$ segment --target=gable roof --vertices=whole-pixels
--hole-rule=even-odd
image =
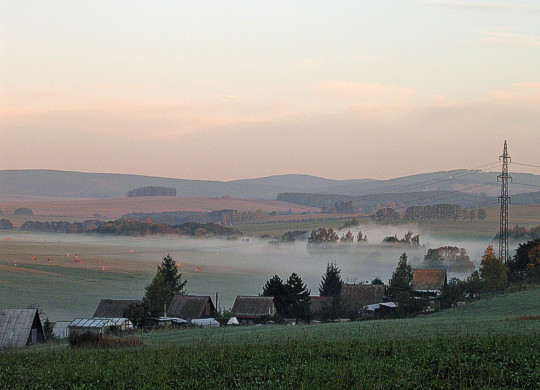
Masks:
[[[23,347],[31,341],[31,332],[33,328],[37,329],[38,335],[38,339],[44,340],[43,330],[37,309],[0,309],[0,348],[7,347],[13,347],[18,348]]]
[[[311,312],[315,314],[320,313],[325,309],[331,308],[332,306],[333,297],[311,296],[310,297],[310,308]]]
[[[447,281],[447,275],[446,270],[442,269],[413,269],[413,281],[412,285],[414,290],[440,290],[446,285]]]
[[[367,305],[379,303],[383,302],[384,290],[384,285],[375,285],[353,284],[343,284],[341,290],[340,297],[342,304],[350,309],[359,309]]]
[[[211,311],[216,311],[210,296],[177,295],[175,295],[167,311],[167,316],[185,319],[199,319],[207,316],[204,314],[206,304],[210,303],[211,307]],[[210,313],[210,315],[214,315],[214,313]]]
[[[98,305],[94,313],[93,317],[110,318],[121,318],[125,317],[124,313],[127,308],[132,304],[142,304],[141,300],[112,299],[102,299]]]
[[[271,315],[275,312],[274,299],[273,297],[254,296],[237,296],[232,309],[232,315],[236,317],[257,318],[269,315]]]

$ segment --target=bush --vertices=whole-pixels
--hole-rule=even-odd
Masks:
[[[141,339],[134,337],[123,338],[106,336],[99,334],[87,332],[82,333],[70,333],[69,338],[69,343],[72,348],[103,348],[126,347],[131,347],[145,345]]]
[[[16,215],[25,215],[29,216],[33,215],[33,211],[31,209],[23,207],[16,209],[13,214]]]
[[[6,219],[0,219],[0,229],[13,229],[13,225],[10,220]]]

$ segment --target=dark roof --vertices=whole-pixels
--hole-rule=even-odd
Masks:
[[[110,299],[102,299],[98,305],[94,313],[93,317],[110,318],[121,318],[125,317],[124,313],[129,306],[133,304],[142,304],[141,300]]]
[[[208,317],[205,313],[205,307],[208,302],[211,306],[211,317],[215,309],[212,300],[210,296],[175,295],[167,311],[167,316],[172,317],[186,319],[198,319]]]
[[[358,310],[364,306],[383,302],[384,290],[384,286],[382,285],[347,284],[343,284],[341,289],[340,298],[343,305],[350,309],[354,309]]]
[[[310,308],[311,312],[315,314],[323,311],[323,309],[327,308],[331,308],[332,306],[333,297],[332,297],[310,296]]]
[[[446,270],[442,269],[413,269],[413,281],[412,285],[414,290],[440,290],[446,285],[447,279],[447,275]]]
[[[38,310],[36,309],[0,309],[0,348],[9,347],[18,348],[23,347],[32,341],[31,338],[31,333],[32,329],[37,329],[38,341],[44,340],[43,330],[40,322]]]
[[[237,296],[234,304],[232,310],[232,315],[236,317],[257,318],[271,314],[275,312],[274,299],[273,297],[251,296]]]

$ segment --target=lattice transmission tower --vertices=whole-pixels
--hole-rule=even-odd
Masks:
[[[508,173],[508,163],[511,159],[508,155],[506,139],[504,145],[503,153],[499,158],[502,163],[502,171],[497,179],[501,181],[501,195],[498,199],[500,204],[500,219],[499,242],[499,258],[506,264],[508,260],[508,207],[511,199],[508,194],[508,180],[513,178]]]

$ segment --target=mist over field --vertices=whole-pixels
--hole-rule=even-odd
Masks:
[[[259,295],[266,280],[276,274],[285,279],[293,272],[299,274],[311,290],[311,295],[317,295],[321,276],[328,262],[335,262],[342,271],[342,280],[352,282],[369,282],[378,276],[386,283],[394,270],[401,253],[406,252],[413,267],[421,267],[427,249],[448,245],[464,247],[477,267],[485,248],[491,243],[486,240],[458,240],[435,237],[412,224],[397,226],[362,225],[361,231],[368,236],[368,243],[338,244],[328,247],[308,246],[305,240],[288,243],[271,244],[268,239],[244,237],[233,240],[210,238],[193,238],[161,236],[140,238],[40,233],[0,232],[0,306],[14,306],[23,307],[38,303],[53,320],[91,316],[101,298],[143,298],[145,285],[150,282],[161,259],[168,252],[178,262],[184,278],[188,280],[187,289],[188,294],[213,296],[219,292],[219,306],[229,309],[237,295]],[[382,238],[396,234],[400,239],[408,230],[420,235],[421,247],[381,244]],[[463,278],[468,274],[449,273],[449,277],[456,276]],[[349,228],[338,231],[341,236]],[[350,229],[356,235],[359,229]]]

